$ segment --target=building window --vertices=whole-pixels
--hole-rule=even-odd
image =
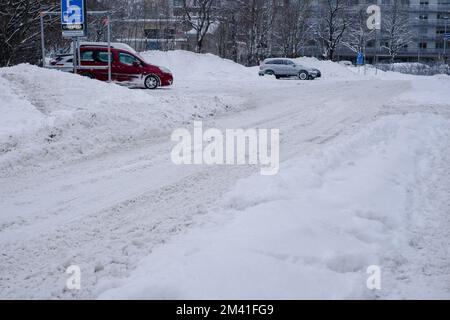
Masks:
[[[441,34],[445,34],[445,27],[440,26],[436,28],[436,34],[440,35]]]
[[[419,44],[419,48],[424,49],[428,48],[427,47],[427,42],[420,42]]]
[[[182,7],[183,5],[183,0],[173,0],[173,6],[176,7]]]

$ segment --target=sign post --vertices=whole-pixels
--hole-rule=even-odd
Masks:
[[[45,47],[44,28],[44,17],[45,13],[41,11],[40,16],[40,20],[41,44],[42,63],[43,68],[44,67],[46,66],[45,57]]]
[[[112,77],[111,62],[112,64],[111,57],[111,33],[110,18],[109,13],[105,20],[105,24],[107,24],[107,33],[108,51],[108,82],[110,82],[112,81]]]
[[[366,13],[370,15],[367,21],[367,25],[368,29],[374,31],[375,33],[375,42],[376,48],[375,55],[373,63],[375,67],[375,74],[377,74],[377,69],[379,50],[380,45],[379,40],[379,34],[381,31],[381,18],[382,18],[380,6],[376,5],[370,5],[367,9]]]
[[[448,16],[444,16],[446,17],[443,17],[445,21],[444,38],[444,61],[446,61],[446,54],[447,46],[447,42],[450,38],[450,34],[448,32],[447,34],[447,29],[449,17]]]
[[[74,69],[73,67],[74,74],[78,74],[77,73],[79,54],[79,37],[85,37],[87,32],[87,25],[86,18],[87,14],[85,0],[61,0],[61,19],[62,33],[63,37],[68,37],[73,39],[73,55],[74,53],[73,63]]]
[[[444,40],[444,57],[446,56],[447,50],[447,42],[450,41],[450,33],[445,33],[443,38]]]

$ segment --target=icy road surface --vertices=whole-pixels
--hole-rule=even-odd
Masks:
[[[11,298],[383,298],[450,298],[450,194],[450,80],[446,77],[413,77],[391,74],[378,77],[347,76],[309,81],[261,79],[254,75],[256,69],[249,69],[239,80],[235,73],[178,79],[173,87],[156,91],[134,90],[103,84],[95,90],[116,90],[123,107],[112,100],[112,118],[104,118],[110,132],[102,132],[92,124],[67,126],[56,148],[42,153],[47,146],[37,140],[29,147],[25,142],[34,139],[25,129],[17,133],[17,153],[9,143],[0,180],[0,298]],[[281,132],[281,168],[278,177],[259,177],[257,167],[176,166],[170,161],[171,129],[182,126],[192,130],[192,120],[204,120],[204,127],[231,128],[279,128]],[[9,129],[3,135],[16,131],[15,121],[30,119],[24,100],[46,116],[58,108],[59,97],[45,96],[37,86],[25,93],[18,83],[29,77],[21,71],[3,70],[0,80],[25,111],[7,110]],[[166,125],[157,127],[155,117],[143,118],[141,124],[149,126],[126,140],[112,141],[115,134],[123,136],[140,117],[125,101],[144,103],[146,98],[170,114]],[[373,292],[365,289],[366,269],[371,264],[381,265],[383,272],[383,290]],[[79,264],[82,271],[82,290],[66,290],[66,267]],[[40,133],[55,124],[37,113],[31,125]],[[84,138],[90,143],[79,157],[70,149],[74,135],[81,146]],[[102,96],[103,104],[95,107],[108,110],[108,96]],[[79,87],[89,86],[90,80],[83,79]],[[70,111],[56,110],[64,119]]]

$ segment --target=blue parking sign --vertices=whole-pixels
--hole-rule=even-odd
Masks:
[[[362,52],[358,52],[357,59],[357,65],[363,65],[364,63],[364,56]]]
[[[86,11],[85,0],[61,0],[61,21],[63,36],[68,37],[82,37],[86,36]]]

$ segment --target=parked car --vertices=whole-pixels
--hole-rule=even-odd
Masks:
[[[340,63],[339,64],[344,66],[349,67],[353,66],[353,63],[351,61],[343,60],[338,62]]]
[[[48,67],[48,68],[60,70],[66,72],[73,72],[73,54],[60,54],[62,55],[58,55],[49,62]]]
[[[316,78],[318,78],[322,77],[321,71],[319,69],[313,68],[311,69],[317,72]]]
[[[173,77],[171,71],[164,67],[153,65],[147,62],[134,50],[126,44],[116,43],[111,43],[111,73],[113,81],[135,85],[145,87],[149,89],[155,89],[161,86],[169,86],[173,84]],[[80,48],[80,60],[81,68],[78,72],[82,75],[103,81],[108,81],[108,43],[81,43]]]
[[[259,76],[270,75],[274,75],[278,79],[285,77],[289,77],[296,76],[302,80],[312,80],[319,77],[320,72],[316,69],[311,68],[298,64],[293,61],[289,59],[281,58],[271,58],[263,61],[260,67]]]

